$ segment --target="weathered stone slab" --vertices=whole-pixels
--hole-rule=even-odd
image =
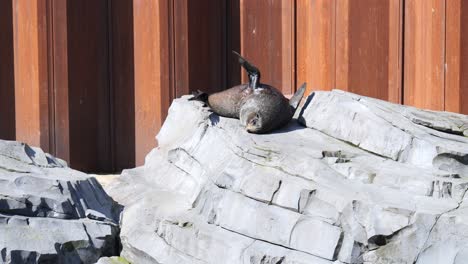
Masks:
[[[120,208],[104,191],[98,182],[85,174],[68,168],[65,162],[45,153],[40,148],[33,148],[18,142],[0,140],[0,263],[94,263],[102,256],[109,256],[118,254],[118,223]]]
[[[237,120],[217,116],[197,102],[187,101],[187,96],[173,101],[167,120],[157,137],[160,146],[149,152],[144,166],[126,172],[107,188],[112,197],[126,206],[123,213],[121,236],[123,249],[122,256],[134,263],[410,263],[462,263],[468,254],[466,193],[468,188],[468,139],[465,135],[468,122],[466,116],[442,112],[432,112],[393,104],[340,91],[314,93],[303,108],[299,118],[305,127],[294,121],[285,128],[266,135],[247,134]]]

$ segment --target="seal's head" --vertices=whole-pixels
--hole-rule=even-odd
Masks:
[[[263,129],[262,120],[261,116],[257,113],[250,113],[248,117],[247,118],[246,130],[251,133],[261,133]]]

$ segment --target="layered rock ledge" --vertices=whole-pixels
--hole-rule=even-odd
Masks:
[[[466,194],[468,185],[468,117],[452,113],[425,111],[339,91],[315,93],[309,97],[298,118],[301,124],[294,120],[285,129],[264,135],[247,134],[236,119],[223,118],[211,113],[198,102],[188,101],[186,97],[174,100],[165,123],[157,137],[160,146],[150,152],[143,167],[125,171],[108,189],[112,197],[125,206],[121,223],[122,257],[133,263],[437,263],[465,264],[468,257],[468,210]]]
[[[0,140],[0,263],[94,263],[102,256],[111,256],[119,253],[118,230],[118,221],[121,207],[109,197],[95,179],[83,173],[68,168],[65,162],[53,157],[39,149],[18,142]]]

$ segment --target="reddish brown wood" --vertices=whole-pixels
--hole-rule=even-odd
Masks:
[[[82,0],[78,1],[67,1],[67,21],[68,27],[67,38],[68,60],[68,88],[70,147],[70,163],[73,168],[89,171],[89,170],[108,171],[112,169],[110,149],[110,96],[109,87],[108,26],[108,6],[107,0]]]
[[[350,3],[349,0],[344,1],[340,2],[339,7],[336,3],[336,18],[335,27],[336,35],[335,39],[336,43],[335,48],[336,48],[335,57],[336,68],[335,75],[336,80],[335,85],[336,88],[344,90],[348,90],[349,68],[350,61],[349,60],[349,37],[350,27],[349,29],[350,19],[349,7]]]
[[[172,0],[168,2],[173,2],[173,13],[168,15],[168,19],[172,20],[174,24],[174,32],[171,34],[174,40],[173,44],[174,46],[174,55],[175,93],[176,97],[179,97],[190,92],[189,81],[189,42],[188,5],[188,1],[180,0]]]
[[[189,85],[190,91],[203,90],[210,93],[222,90],[226,88],[226,25],[227,21],[226,14],[226,1],[212,0],[204,0],[192,1],[178,0],[187,2],[188,8],[187,7],[188,15],[187,19],[188,27],[188,41]],[[178,19],[177,14],[174,19]],[[179,63],[176,59],[175,63]]]
[[[359,94],[396,102],[400,102],[401,81],[401,62],[398,58],[401,47],[401,22],[400,1],[346,0],[337,5],[337,16],[336,29],[337,33],[336,58],[336,87]]]
[[[112,108],[112,126],[111,133],[113,133],[112,151],[114,159],[114,169],[118,171],[135,166],[135,115],[134,62],[133,17],[133,0],[119,0],[117,1],[110,1],[110,21],[111,39],[110,43],[111,47],[111,61],[110,65],[112,90],[111,100]]]
[[[234,1],[228,1],[226,8],[227,20],[226,41],[227,48],[226,61],[227,72],[226,77],[227,87],[231,87],[237,85],[241,83],[241,67],[239,67],[238,60],[232,55],[232,51],[241,51],[241,46],[240,39],[241,41],[240,26],[240,0],[236,0]]]
[[[445,110],[447,111],[458,112],[468,114],[468,29],[468,3],[460,0],[456,0],[452,1],[447,1],[446,32],[446,62],[445,85]]]
[[[175,84],[176,96],[179,97],[192,91],[201,90],[208,92],[212,92],[219,91],[226,88],[226,25],[227,21],[226,12],[226,2],[217,0],[206,0],[194,1],[174,0],[173,12],[169,18],[174,21],[173,35],[174,50]]]
[[[175,97],[176,92],[175,75],[176,70],[175,66],[175,49],[174,44],[175,40],[174,33],[174,20],[171,15],[174,13],[174,9],[173,0],[165,0],[163,1],[159,1],[159,7],[160,13],[159,20],[159,24],[160,52],[160,64],[165,66],[160,68],[160,85],[165,88],[161,90],[161,98],[164,98],[160,102],[161,119],[164,120],[168,114],[168,110],[172,101]]]
[[[389,77],[388,84],[388,101],[403,104],[403,34],[404,36],[403,29],[404,5],[404,0],[389,0],[389,39],[388,62]]]
[[[335,86],[335,35],[339,33],[343,34],[344,31],[347,36],[346,23],[342,23],[341,32],[335,32],[336,4],[336,0],[316,0],[312,1],[306,0],[298,0],[297,3],[297,63],[297,86],[306,81],[308,92],[316,90],[332,90]],[[343,41],[337,45],[342,45],[343,49],[347,47],[347,38],[339,38]],[[347,21],[347,12],[344,16],[337,16]],[[348,4],[345,0],[342,4]]]
[[[47,9],[47,0],[27,1],[13,0],[14,51],[15,89],[16,133],[16,139],[27,143],[33,145],[42,147],[45,151],[49,151],[49,111],[48,70],[47,63],[48,59],[47,50],[47,21],[46,17]]]
[[[460,45],[461,49],[460,54],[460,78],[459,99],[458,97],[460,109],[456,111],[468,115],[468,1],[462,1],[460,9],[461,10],[460,23]]]
[[[0,1],[0,33],[0,58],[1,58],[0,69],[0,139],[15,140],[15,111],[14,88],[15,90],[14,81],[14,67],[13,44],[13,28],[12,5],[12,0]]]
[[[460,71],[461,47],[460,47],[462,35],[461,34],[461,0],[456,0],[452,1],[448,1],[446,6],[447,14],[451,14],[446,17],[446,61],[445,84],[445,109],[448,111],[456,112],[460,111],[460,78],[461,80]]]
[[[272,1],[240,1],[240,40],[241,48],[240,53],[258,67],[261,71],[262,77],[261,81],[279,88],[283,93],[290,94],[295,90],[295,70],[294,72],[295,58],[294,44],[294,34],[293,30],[294,20],[294,1],[270,0]],[[245,71],[243,71],[243,82],[247,81]]]
[[[445,0],[429,0],[425,1],[409,0],[405,0],[405,7],[404,67],[404,103],[418,107],[436,110],[444,110],[444,91],[445,37]]]
[[[164,16],[160,10],[158,2],[150,0],[133,0],[134,50],[135,90],[135,140],[136,162],[137,166],[143,164],[145,155],[156,145],[155,136],[162,124],[162,112],[159,106],[163,100],[167,100],[170,98],[162,98],[161,93],[162,89],[160,72],[161,68],[161,58],[160,54],[161,40],[159,33],[160,27],[159,17]]]
[[[67,26],[67,0],[55,0],[49,2],[49,46],[49,75],[52,82],[49,83],[52,97],[51,99],[53,118],[53,129],[51,129],[53,136],[53,154],[69,162],[70,158],[69,106],[68,63]]]

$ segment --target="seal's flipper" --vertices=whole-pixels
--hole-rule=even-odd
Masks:
[[[238,53],[236,51],[232,51],[238,58],[239,62],[243,68],[247,71],[249,79],[249,86],[253,88],[253,89],[257,88],[260,81],[260,72],[258,68],[249,62]]]
[[[289,101],[290,106],[291,106],[295,111],[303,97],[304,94],[306,89],[306,83],[303,83],[301,86],[292,97]]]
[[[256,74],[260,75],[260,72],[258,68],[249,62],[238,53],[235,51],[231,51],[238,57],[240,65],[250,74]]]
[[[193,97],[188,99],[190,101],[194,100],[196,101],[200,101],[206,103],[208,102],[208,94],[199,90],[192,92]]]

